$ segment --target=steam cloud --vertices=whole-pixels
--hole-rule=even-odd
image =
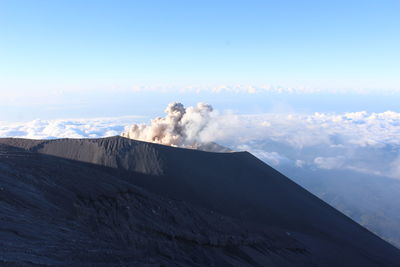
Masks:
[[[199,103],[195,106],[185,108],[183,104],[175,102],[176,103],[170,103],[164,111],[167,115],[164,118],[158,117],[152,120],[150,125],[142,124],[134,124],[121,134],[122,136],[133,139],[173,146],[197,149],[218,152],[225,152],[230,150],[212,142],[209,133],[211,131],[213,123],[214,115],[212,106],[204,103]]]

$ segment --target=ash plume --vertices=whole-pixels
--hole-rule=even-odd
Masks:
[[[167,115],[164,117],[158,117],[152,120],[151,121],[150,125],[142,124],[134,124],[126,129],[122,134],[123,137],[149,142],[157,143],[165,145],[210,151],[217,152],[227,152],[231,150],[215,143],[210,140],[210,134],[212,122],[215,114],[211,105],[203,103],[199,103],[195,106],[185,108],[183,104],[176,102],[174,103],[170,103],[164,111]]]

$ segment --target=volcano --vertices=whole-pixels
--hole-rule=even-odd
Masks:
[[[0,139],[0,260],[1,266],[400,266],[400,251],[339,212],[248,152],[217,153],[173,147],[138,141],[121,137],[112,137],[97,139],[73,139],[35,140],[6,138]]]

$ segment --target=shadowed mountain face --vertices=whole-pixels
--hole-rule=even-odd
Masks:
[[[320,200],[247,152],[231,153],[214,153],[176,148],[131,140],[120,137],[100,139],[71,139],[49,140],[0,139],[0,262],[7,266],[39,265],[122,266],[324,266],[397,266],[400,261],[400,251],[368,231]]]
[[[326,170],[307,168],[285,167],[279,169],[283,173],[302,186],[351,218],[387,241],[400,248],[400,180],[386,177],[365,174],[350,170]]]

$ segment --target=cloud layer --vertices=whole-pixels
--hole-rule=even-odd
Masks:
[[[298,168],[331,169],[344,169],[396,178],[400,178],[400,113],[390,111],[379,113],[357,112],[337,114],[325,113],[304,114],[294,113],[274,113],[250,115],[234,114],[215,111],[211,106],[204,104],[185,108],[182,104],[175,103],[168,106],[166,110],[167,115],[163,118],[156,118],[148,124],[131,124],[140,118],[133,116],[127,117],[68,120],[36,120],[26,123],[10,123],[0,122],[0,136],[4,137],[45,138],[56,138],[67,137],[71,138],[102,137],[120,134],[125,131],[125,136],[138,139],[172,145],[188,147],[198,144],[215,142],[236,150],[248,150],[274,167],[291,166]]]
[[[294,86],[270,85],[268,84],[237,84],[205,85],[200,85],[196,85],[182,86],[183,85],[165,86],[150,86],[138,85],[129,87],[128,91],[139,92],[160,92],[167,93],[165,92],[195,93],[207,92],[212,93],[238,93],[257,94],[261,93],[306,94],[326,93],[329,94],[346,94],[353,93],[351,94],[386,93],[391,93],[389,94],[399,93],[400,89],[398,88],[387,88],[363,89],[348,88],[338,89],[331,89],[316,87],[298,85]]]
[[[112,136],[118,135],[123,131],[125,127],[131,124],[133,120],[138,119],[140,116],[126,116],[128,117],[104,118],[82,119],[70,119],[48,120],[35,120],[28,122],[11,123],[9,122],[0,122],[0,137],[15,137],[35,139],[71,138],[92,138]]]
[[[389,111],[381,113],[370,113],[363,111],[358,112],[339,114],[316,113],[312,114],[267,114],[240,116],[244,130],[237,129],[238,138],[231,137],[228,142],[236,144],[233,148],[242,148],[251,151],[262,159],[275,166],[291,164],[298,167],[305,167],[325,169],[349,169],[354,171],[400,178],[400,173],[397,162],[400,162],[400,113]]]

